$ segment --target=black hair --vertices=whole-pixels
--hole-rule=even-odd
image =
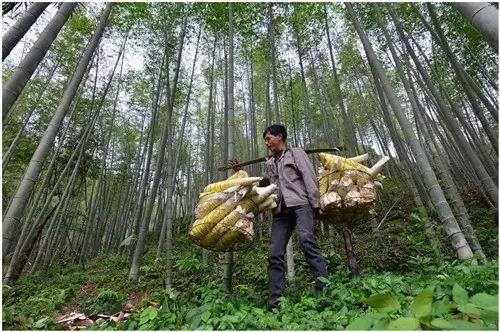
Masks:
[[[277,136],[278,134],[282,134],[283,141],[286,141],[287,135],[286,129],[283,125],[277,124],[273,124],[265,129],[263,133],[263,137],[265,137],[267,133],[269,133],[274,136]]]

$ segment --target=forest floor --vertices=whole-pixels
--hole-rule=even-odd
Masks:
[[[71,265],[52,267],[47,271],[27,272],[12,286],[3,285],[3,329],[79,329],[85,326],[89,329],[236,330],[267,330],[418,329],[454,329],[463,330],[498,329],[498,229],[488,216],[488,210],[477,201],[468,206],[478,237],[489,260],[486,265],[477,265],[474,260],[463,263],[456,261],[444,246],[445,258],[439,262],[433,256],[427,240],[423,235],[423,226],[416,215],[390,221],[381,229],[380,238],[376,239],[368,228],[353,228],[353,243],[362,271],[360,277],[350,278],[346,265],[339,232],[331,239],[325,234],[318,233],[318,241],[327,261],[329,273],[327,290],[320,294],[313,294],[313,285],[303,256],[295,246],[295,279],[287,281],[286,294],[279,310],[267,311],[267,238],[257,242],[247,251],[235,253],[235,262],[232,294],[228,294],[221,288],[222,273],[217,254],[211,253],[209,268],[202,267],[200,250],[184,235],[177,236],[174,243],[173,290],[165,291],[163,284],[165,269],[165,262],[155,263],[156,246],[148,247],[137,284],[127,281],[129,271],[126,253],[113,253],[100,256],[84,265]],[[55,323],[72,315],[79,318],[60,323]]]

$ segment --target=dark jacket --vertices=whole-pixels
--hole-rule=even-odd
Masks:
[[[270,182],[277,185],[278,189],[278,206],[276,212],[280,212],[283,200],[287,207],[301,206],[309,204],[314,209],[319,208],[319,201],[320,197],[316,174],[311,162],[302,148],[287,148],[276,157],[275,155],[266,160],[266,169],[262,183]]]

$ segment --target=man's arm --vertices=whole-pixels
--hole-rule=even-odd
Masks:
[[[314,210],[321,208],[319,203],[320,197],[317,180],[316,173],[312,164],[305,152],[301,149],[297,149],[293,151],[298,170],[302,176],[304,183],[309,202],[311,206]]]

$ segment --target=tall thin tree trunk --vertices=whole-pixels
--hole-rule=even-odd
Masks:
[[[268,29],[270,48],[269,52],[270,52],[271,65],[273,80],[273,102],[275,117],[275,123],[281,123],[281,117],[279,108],[278,87],[277,81],[278,81],[276,62],[275,36],[275,29],[274,22],[273,7],[272,3],[268,3],[268,14],[269,24]]]
[[[16,149],[21,137],[24,132],[29,121],[32,115],[39,105],[42,97],[47,90],[47,88],[52,79],[57,68],[58,68],[59,62],[57,62],[52,69],[42,89],[33,105],[28,113],[25,117],[24,121],[14,139],[11,143],[7,151],[4,155],[2,159],[2,169],[5,170],[8,164]]]
[[[233,7],[232,3],[228,3],[228,9],[229,13],[228,18],[229,31],[228,40],[228,82],[227,86],[228,102],[228,111],[227,134],[226,138],[227,140],[227,159],[230,160],[234,159],[234,149],[235,145],[234,138],[235,129],[234,108],[234,67],[233,50],[234,44],[233,35],[234,31],[233,22]],[[229,293],[232,289],[232,282],[234,262],[234,257],[233,252],[228,252],[225,254],[224,277],[224,284],[225,288]],[[230,176],[231,171],[228,169],[228,176]]]
[[[2,62],[9,55],[12,50],[23,37],[30,28],[37,20],[39,17],[45,10],[50,3],[48,2],[36,2],[31,4],[18,20],[12,25],[2,38]]]
[[[403,131],[412,150],[418,165],[421,170],[425,184],[438,214],[443,223],[444,230],[451,242],[452,246],[460,260],[466,260],[472,257],[472,252],[463,234],[455,220],[452,212],[437,181],[437,179],[423,150],[416,137],[411,126],[402,109],[381,66],[362,27],[357,18],[351,3],[345,3],[348,11],[351,17],[357,32],[363,44],[370,66],[373,70],[373,74],[377,76],[381,80],[383,89]]]
[[[324,8],[325,31],[327,38],[329,52],[332,68],[333,79],[334,95],[336,96],[336,100],[340,109],[345,129],[344,130],[347,148],[348,155],[359,155],[359,152],[356,138],[352,122],[346,110],[338,76],[334,57],[329,29],[327,10],[325,3]]]
[[[165,149],[170,159],[167,165],[167,175],[165,179],[166,193],[165,197],[164,212],[162,220],[162,225],[160,233],[160,239],[158,243],[158,248],[156,254],[156,261],[159,261],[165,244],[167,247],[167,270],[165,274],[165,280],[166,288],[171,288],[171,276],[172,264],[171,262],[172,240],[171,236],[172,232],[172,207],[174,191],[173,171],[174,165],[172,143],[172,139],[170,134],[167,139]],[[174,76],[174,86],[170,94],[171,98],[166,100],[173,113],[175,93],[183,47],[183,40],[186,29],[187,22],[185,18],[183,25],[182,35],[177,56],[176,70]]]
[[[167,173],[167,198],[165,206],[165,226],[167,253],[166,258],[167,262],[167,266],[165,280],[165,287],[168,289],[172,287],[172,283],[173,237],[172,229],[173,225],[173,214],[176,210],[177,199],[179,195],[176,196],[176,200],[172,208],[172,198],[175,188],[176,183],[179,159],[185,127],[188,115],[188,111],[190,102],[194,72],[198,54],[199,44],[201,33],[201,27],[198,34],[195,53],[191,72],[183,118],[179,135],[178,143],[178,147],[175,154],[172,145],[172,137],[167,144],[167,148],[170,152],[170,161]],[[178,66],[180,66],[180,54],[179,59]],[[180,188],[178,184],[176,188]]]
[[[307,138],[308,143],[311,143],[310,126],[311,121],[310,120],[311,113],[310,102],[309,94],[306,81],[304,68],[303,63],[303,52],[300,39],[299,33],[296,27],[294,27],[295,43],[299,59],[300,74],[301,76],[302,89],[304,96],[303,95],[305,126],[305,131]]]
[[[457,2],[452,4],[471,24],[482,36],[494,50],[496,52],[498,52],[498,22],[499,18],[498,13],[498,9],[490,3],[482,2]]]
[[[498,154],[498,141],[496,135],[493,134],[490,124],[486,118],[476,98],[476,93],[480,90],[476,87],[474,90],[471,84],[475,85],[457,60],[448,43],[438,20],[436,13],[430,3],[427,3],[427,7],[436,30],[438,42],[448,57],[453,68],[456,73],[471,104],[473,110],[477,117],[480,121],[492,145]],[[498,112],[496,112],[496,121],[498,121]]]
[[[434,31],[413,3],[412,6],[416,12],[420,19],[420,20],[426,27],[443,49],[450,60],[450,62],[464,88],[464,90],[471,101],[471,103],[475,103],[475,94],[477,96],[490,113],[495,120],[498,121],[498,111],[496,106],[492,105],[464,68],[459,62],[452,51],[436,16],[436,14],[432,6],[427,2],[427,6],[431,15],[431,20],[432,20],[437,31]]]
[[[386,4],[388,10],[395,23],[396,27],[401,38],[421,75],[439,104],[438,110],[440,110],[443,117],[448,126],[450,126],[451,131],[457,140],[457,143],[469,160],[493,202],[498,206],[498,188],[491,178],[475,152],[468,143],[460,130],[457,122],[454,117],[449,115],[448,109],[441,100],[441,96],[431,83],[431,80],[429,76],[422,66],[415,53],[409,43],[401,27],[399,20],[396,15],[391,6]]]
[[[112,7],[112,3],[108,3],[102,14],[96,29],[80,61],[71,81],[67,87],[62,97],[59,105],[33,156],[10,205],[8,208],[3,224],[3,250],[2,254],[3,258],[10,252],[14,236],[13,234],[19,226],[20,220],[25,212],[25,208],[35,182],[39,176],[42,164],[50,149],[54,140],[60,125],[68,109],[90,61],[91,57],[99,42],[103,33]]]
[[[67,2],[62,4],[54,17],[43,31],[38,39],[32,47],[30,51],[15,70],[9,77],[3,86],[2,91],[2,115],[5,117],[31,77],[42,60],[61,29],[73,11],[77,3]]]
[[[68,202],[70,201],[70,196],[74,186],[76,177],[78,173],[79,168],[85,149],[85,144],[82,144],[79,154],[78,158],[64,190],[60,198],[60,202],[57,207],[52,217],[52,221],[43,242],[40,246],[35,260],[31,268],[32,273],[42,261],[50,251],[50,241],[54,239],[54,235],[50,234],[57,234],[58,229],[62,219],[59,215],[60,212],[66,210]],[[24,256],[29,258],[29,253]]]
[[[464,234],[470,246],[473,253],[477,254],[481,263],[486,263],[486,257],[472,227],[467,211],[456,186],[453,180],[447,163],[442,152],[438,150],[434,144],[434,140],[430,135],[424,122],[418,112],[422,110],[417,105],[418,101],[415,100],[412,102],[416,104],[414,109],[416,121],[421,123],[420,124],[421,129],[425,137],[428,138],[427,143],[429,147],[429,151],[434,163],[436,171],[436,175],[443,181],[443,186],[444,192],[450,204],[456,218],[461,227],[464,231]]]
[[[78,152],[78,159],[76,163],[72,175],[69,177],[74,179],[84,151],[87,140],[97,117],[98,111],[96,111],[91,120],[77,146],[66,164],[53,188],[46,201],[44,206],[39,214],[39,218],[34,223],[25,239],[17,244],[6,274],[5,279],[8,282],[14,281],[18,279],[30,255],[34,245],[42,231],[48,219],[44,218],[44,215],[49,205],[52,201],[53,196],[69,169],[75,156]],[[64,192],[57,205],[57,211],[59,210],[58,206],[64,201]],[[66,188],[68,188],[73,180],[69,180]],[[49,214],[52,215],[56,209],[55,209]],[[32,209],[36,209],[35,205]]]
[[[159,105],[160,91],[162,87],[162,77],[164,69],[163,67],[167,51],[166,47],[165,49],[158,77],[157,88],[153,102],[153,112],[151,120],[147,156],[144,174],[142,181],[138,203],[141,207],[141,211],[137,211],[134,216],[135,226],[134,234],[137,238],[135,249],[130,248],[133,253],[129,275],[129,280],[133,281],[137,281],[139,276],[139,269],[142,262],[146,234],[148,230],[149,222],[149,218],[154,200],[156,195],[150,192],[149,197],[144,207],[144,213],[142,210],[142,203],[145,196],[145,192],[149,182],[148,177],[154,145],[154,131]],[[159,154],[156,159],[157,163],[156,174],[154,180],[154,184],[158,185],[159,177],[161,173],[161,165],[164,155],[164,147],[165,143],[159,145]],[[165,119],[164,125],[162,129],[162,142],[166,139],[167,133],[165,127],[168,127],[168,119]],[[167,58],[166,62],[170,61]],[[169,109],[166,110],[169,114]]]

